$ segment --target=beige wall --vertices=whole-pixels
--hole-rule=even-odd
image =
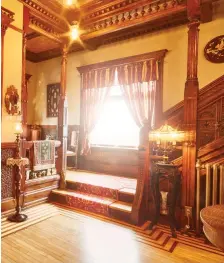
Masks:
[[[26,61],[26,73],[31,75],[27,85],[28,94],[27,111],[27,123],[29,124],[33,124],[35,119],[35,115],[36,109],[35,111],[36,101],[36,97],[37,71],[37,64],[29,61]]]
[[[3,70],[4,68],[3,75],[3,99],[4,101],[4,96],[7,89],[10,85],[14,85],[18,90],[20,97],[20,105],[21,103],[21,88],[22,66],[22,33],[10,28],[8,28],[5,35],[4,40],[4,61]],[[2,115],[2,142],[9,142],[15,140],[15,135],[13,132],[14,123],[20,118],[16,117],[12,117],[7,114],[5,108],[4,104],[3,102]],[[15,20],[12,24],[22,30],[23,18],[23,5],[19,1],[15,0],[2,0],[2,6],[6,8],[15,13]],[[21,104],[20,109],[21,111]]]
[[[87,51],[72,53],[68,58],[67,86],[69,110],[69,124],[79,124],[80,108],[80,77],[76,67],[109,60],[120,58],[163,49],[169,49],[165,58],[164,69],[164,94],[163,107],[164,111],[170,108],[183,99],[184,95],[184,87],[186,78],[187,64],[187,25],[178,27],[144,36],[109,45],[103,46],[94,51]],[[200,88],[204,86],[223,74],[224,68],[224,64],[213,64],[205,59],[203,53],[204,48],[207,42],[214,37],[223,34],[224,22],[224,0],[222,0],[215,9],[214,21],[200,26],[199,53],[199,78]],[[57,124],[57,119],[46,118],[46,84],[60,81],[60,58],[56,58],[42,63],[38,63],[38,70],[36,100],[37,101],[36,110],[41,109],[35,116],[36,123],[49,124]]]

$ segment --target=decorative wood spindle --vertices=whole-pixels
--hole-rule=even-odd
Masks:
[[[60,189],[65,189],[65,180],[67,161],[66,157],[67,147],[68,125],[68,108],[66,92],[66,85],[67,63],[67,54],[68,52],[67,45],[64,45],[63,48],[62,53],[61,74],[61,85],[59,101],[58,110],[58,138],[61,142],[61,144],[59,148],[58,149],[58,159],[57,170],[60,175]]]
[[[125,20],[125,13],[123,13],[122,16],[121,21],[124,22]]]
[[[145,7],[143,6],[142,8],[141,15],[144,16],[145,14]]]
[[[130,21],[132,19],[131,12],[129,12],[127,17]]]
[[[116,24],[120,23],[119,22],[119,16],[117,14],[115,21]]]

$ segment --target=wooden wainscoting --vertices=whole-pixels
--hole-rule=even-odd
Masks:
[[[100,147],[91,147],[91,154],[85,156],[81,156],[79,166],[80,169],[92,171],[102,173],[111,174],[121,176],[126,176],[130,177],[137,178],[138,172],[138,150],[136,149],[114,148]]]
[[[59,185],[60,176],[56,174],[56,175],[47,176],[39,178],[28,180],[25,183],[25,190],[23,206],[27,207],[35,205],[48,201],[49,196],[52,190],[57,189]]]

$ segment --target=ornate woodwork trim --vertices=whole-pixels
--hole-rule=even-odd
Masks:
[[[66,93],[67,95],[66,86],[67,65],[67,61],[68,47],[64,44],[62,51],[61,73],[61,84],[59,101],[58,108],[58,138],[61,142],[61,144],[57,152],[58,152],[58,163],[57,170],[60,175],[60,188],[63,189],[65,188],[65,177],[67,165],[67,158],[66,154],[67,150],[67,146],[68,126],[68,107]]]
[[[97,69],[107,67],[116,66],[118,65],[132,63],[146,60],[151,59],[162,60],[165,56],[165,54],[169,51],[165,49],[162,50],[156,51],[154,52],[146,53],[138,55],[126,57],[118,59],[92,64],[80,67],[77,67],[77,70],[81,73],[82,73],[89,70]]]
[[[1,7],[1,33],[3,37],[4,35],[6,31],[6,30],[10,24],[11,23],[14,21],[14,13],[7,9],[3,7]]]
[[[188,26],[189,27],[188,36],[188,52],[187,75],[187,80],[185,85],[184,102],[184,128],[186,136],[185,140],[190,141],[190,145],[189,143],[184,144],[183,149],[183,166],[182,170],[183,174],[182,181],[182,206],[189,206],[194,207],[195,203],[195,172],[195,167],[197,152],[197,125],[198,103],[199,85],[197,76],[198,56],[198,38],[199,32],[198,28],[200,24],[199,20],[195,20],[190,22]]]
[[[57,31],[49,25],[45,23],[40,19],[35,17],[36,16],[31,16],[30,19],[30,23],[29,27],[35,31],[36,31],[41,34],[44,35],[49,38],[59,43],[62,43],[62,40],[60,38],[61,33]]]
[[[37,0],[18,0],[21,2],[27,7],[30,9],[30,12],[33,16],[41,18],[42,21],[56,28],[60,31],[63,32],[68,30],[68,24],[64,17],[55,12],[46,5],[46,3],[44,4]]]
[[[205,111],[210,110],[210,106],[215,103],[219,101],[224,95],[224,75],[223,75],[218,78],[201,89],[200,89],[199,93],[198,106],[198,114],[202,114],[204,110]],[[184,101],[182,101],[163,113],[163,119],[167,121],[170,125],[177,127],[182,130],[183,122],[183,111]],[[199,147],[202,146],[199,141]]]
[[[111,33],[116,30],[122,29],[125,27],[130,26],[137,25],[141,23],[145,23],[165,16],[166,11],[168,16],[174,13],[186,11],[186,3],[183,1],[177,1],[165,0],[161,1],[157,0],[153,2],[152,1],[149,5],[148,1],[134,1],[137,2],[128,7],[130,8],[124,8],[114,9],[118,11],[107,12],[107,15],[101,15],[102,18],[99,17],[100,13],[99,11],[94,13],[94,16],[89,20],[85,17],[80,26],[86,31],[81,37],[82,40],[90,39],[96,36],[104,35],[108,31]],[[112,4],[112,9],[114,6]],[[104,10],[108,10],[107,8]]]

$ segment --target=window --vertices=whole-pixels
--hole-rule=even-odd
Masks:
[[[90,143],[93,145],[99,145],[119,147],[119,146],[126,147],[137,147],[139,144],[139,128],[134,121],[127,107],[121,88],[118,85],[111,88],[109,96],[105,104],[99,119],[95,127],[90,135]]]

